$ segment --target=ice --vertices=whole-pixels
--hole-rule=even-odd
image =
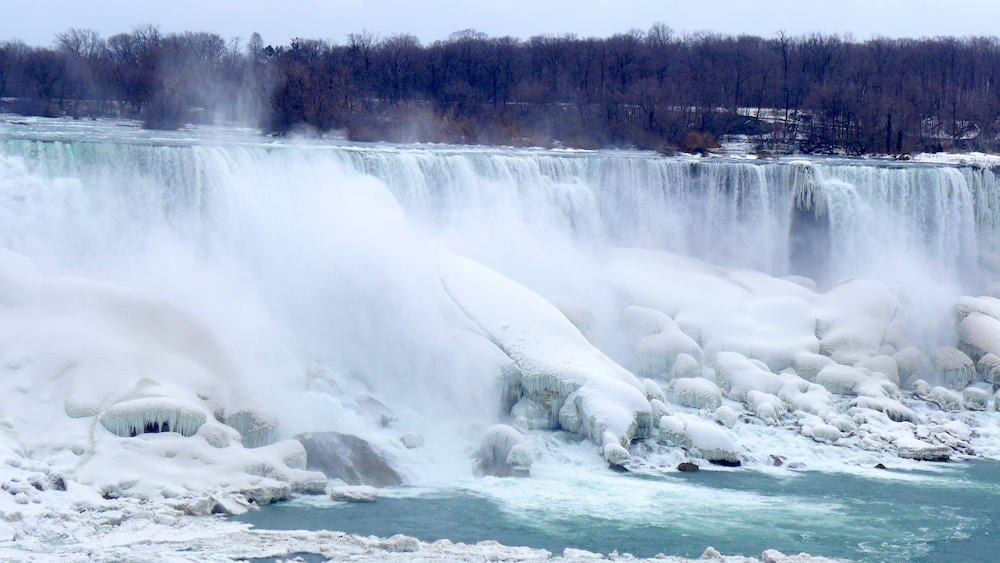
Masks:
[[[476,469],[479,474],[502,477],[513,476],[529,476],[532,459],[532,455],[521,433],[515,428],[505,425],[495,425],[487,431],[483,437],[475,459]]]
[[[525,410],[535,416],[540,412],[549,420],[558,420],[562,428],[588,437],[598,445],[605,445],[609,436],[615,443],[626,444],[634,437],[643,437],[649,434],[651,409],[640,380],[598,350],[549,302],[526,288],[478,264],[450,253],[442,252],[440,259],[441,278],[448,293],[459,307],[517,366],[521,374],[519,385],[522,396],[538,405],[541,411],[533,406]]]
[[[972,360],[964,353],[952,346],[944,346],[936,349],[931,356],[932,364],[947,386],[953,389],[963,389],[975,379],[975,366]]]
[[[694,456],[703,458],[711,462],[739,465],[741,457],[740,450],[735,441],[728,431],[716,424],[696,416],[685,414],[677,414],[660,417],[659,426],[661,439],[688,450]]]
[[[207,414],[193,406],[167,397],[148,397],[124,401],[111,406],[99,415],[98,420],[106,429],[117,436],[132,437],[149,432],[176,432],[183,436],[193,436],[207,420]]]
[[[674,402],[683,406],[698,409],[716,410],[721,405],[722,397],[722,391],[712,382],[703,378],[679,378],[672,381],[671,385]]]

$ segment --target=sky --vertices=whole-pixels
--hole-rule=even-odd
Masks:
[[[772,36],[781,30],[792,35],[812,33],[849,33],[859,40],[874,36],[913,37],[948,35],[997,35],[1000,25],[1000,0],[719,0],[494,0],[486,3],[469,0],[33,0],[0,0],[0,40],[20,39],[32,45],[52,45],[55,34],[71,27],[96,29],[103,36],[129,31],[137,25],[156,23],[163,32],[208,31],[245,40],[254,30],[262,35],[266,44],[286,44],[291,37],[320,38],[344,44],[347,34],[365,31],[383,37],[402,32],[414,34],[425,43],[445,38],[454,31],[472,28],[492,36],[508,35],[523,38],[544,34],[591,36],[605,36],[634,29],[644,30],[659,21],[681,34],[701,31]]]

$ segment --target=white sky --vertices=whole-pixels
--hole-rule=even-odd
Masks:
[[[365,31],[384,36],[399,32],[413,33],[426,43],[447,37],[452,31],[473,28],[491,35],[509,35],[525,38],[533,35],[574,33],[581,36],[605,36],[635,28],[646,30],[654,22],[664,22],[677,32],[712,31],[730,34],[746,33],[767,36],[783,31],[795,35],[813,32],[850,33],[860,40],[872,36],[997,35],[1000,31],[1000,0],[711,0],[495,0],[484,2],[463,0],[0,0],[0,40],[19,38],[33,45],[51,45],[54,35],[71,27],[93,28],[105,36],[130,30],[138,24],[157,23],[163,31],[212,31],[228,38],[238,36],[244,39],[253,31],[260,32],[266,43],[285,44],[292,37],[321,38],[343,43],[347,33]]]

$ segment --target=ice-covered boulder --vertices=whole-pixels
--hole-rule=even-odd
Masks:
[[[680,378],[673,381],[672,386],[674,402],[683,406],[691,408],[715,410],[721,405],[722,393],[718,386],[705,378]]]
[[[978,361],[976,367],[979,378],[988,383],[995,384],[1000,384],[1000,356],[990,353],[986,353]]]
[[[818,442],[833,444],[843,437],[841,431],[833,425],[825,423],[817,417],[811,417],[808,421],[804,421],[800,429],[801,434],[810,438]]]
[[[938,386],[931,389],[926,398],[930,402],[937,404],[943,411],[958,411],[962,410],[963,400],[962,396],[956,392],[942,386]]]
[[[677,356],[670,374],[672,379],[683,378],[695,378],[702,375],[702,367],[698,360],[686,353],[682,353]]]
[[[722,405],[717,409],[713,415],[713,420],[717,423],[729,428],[735,427],[740,421],[740,416],[738,412],[728,405]]]
[[[525,430],[538,429],[555,429],[559,428],[558,412],[554,413],[546,406],[531,396],[522,396],[514,405],[510,411],[510,416],[514,419],[519,421],[519,425],[524,427]]]
[[[648,379],[643,379],[643,385],[647,399],[651,401],[656,400],[664,402],[666,401],[665,394],[659,384],[652,380]]]
[[[277,421],[272,417],[258,410],[250,409],[241,409],[225,415],[222,422],[235,430],[240,434],[242,443],[245,447],[252,448],[260,447],[273,443],[277,438]]]
[[[956,348],[946,345],[935,350],[931,357],[932,364],[948,387],[954,389],[963,389],[975,379],[975,367],[973,361],[964,353]]]
[[[817,376],[816,382],[832,393],[847,395],[877,397],[891,397],[898,398],[900,394],[897,386],[883,374],[879,372],[873,372],[867,368],[855,366],[847,366],[839,364],[830,364],[822,369]]]
[[[437,265],[443,287],[462,313],[515,364],[521,375],[516,385],[518,403],[524,397],[540,406],[547,419],[558,421],[561,428],[587,437],[602,447],[610,440],[624,445],[634,438],[649,437],[653,423],[650,404],[641,381],[593,346],[559,310],[539,295],[480,264],[442,250]]]
[[[900,380],[903,382],[907,382],[919,372],[923,365],[923,356],[917,347],[909,346],[900,349],[891,356],[896,362]]]
[[[693,357],[697,360],[703,358],[703,353],[698,343],[680,329],[676,322],[665,313],[646,307],[631,305],[624,308],[622,315],[626,332],[634,338],[634,350],[637,360],[638,372],[652,377],[671,370],[679,354],[686,354]]]
[[[883,285],[874,281],[854,278],[838,284],[822,295],[822,304],[818,314],[817,335],[820,339],[820,353],[832,357],[837,361],[855,363],[878,351],[885,342],[886,335],[896,331],[891,329],[898,316],[899,299]]]
[[[970,356],[973,360],[977,360],[985,354],[991,353],[1000,356],[1000,319],[975,311],[970,313],[957,323],[956,327],[959,338],[959,348]]]
[[[755,390],[752,390],[746,393],[746,399],[745,403],[749,410],[762,420],[771,425],[777,425],[780,421],[780,417],[784,416],[788,410],[785,402],[777,396],[769,393]]]
[[[739,465],[741,457],[740,450],[731,434],[719,425],[705,420],[693,415],[680,414],[661,417],[659,425],[660,438],[669,443],[689,450],[692,454],[703,458],[713,463],[725,465]]]
[[[858,363],[856,367],[862,367],[874,372],[879,373],[886,377],[894,386],[900,386],[900,378],[897,361],[892,356],[886,355],[878,355]]]
[[[794,368],[797,374],[804,379],[811,382],[815,382],[816,377],[822,368],[835,362],[832,359],[824,355],[808,352],[801,352],[795,355],[794,364]]]
[[[374,449],[369,442],[356,436],[334,432],[318,432],[299,435],[295,437],[305,447],[308,469],[321,472],[331,479],[340,479],[350,485],[367,485],[379,487],[400,485],[403,481],[398,472],[386,461],[385,457]]]
[[[523,435],[515,428],[505,425],[493,425],[483,437],[475,458],[476,470],[478,474],[502,477],[515,476],[529,476],[532,456],[525,442]]]
[[[989,393],[982,389],[975,387],[969,387],[964,390],[962,395],[964,404],[968,410],[981,411],[987,410],[989,401]]]
[[[853,407],[874,410],[886,414],[890,420],[897,422],[901,422],[905,421],[914,423],[918,423],[918,417],[915,411],[896,399],[887,397],[879,397],[861,396],[852,400],[850,404]]]

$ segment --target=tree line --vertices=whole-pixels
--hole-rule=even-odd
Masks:
[[[661,23],[645,31],[635,30],[605,38],[541,36],[523,40],[466,30],[426,45],[407,33],[381,38],[365,33],[349,35],[343,44],[313,39],[294,39],[287,45],[266,45],[256,32],[246,42],[209,33],[163,34],[153,25],[104,38],[92,30],[72,29],[57,35],[54,47],[31,47],[15,40],[0,42],[0,107],[6,111],[37,115],[116,116],[139,118],[150,128],[178,128],[187,123],[252,120],[267,131],[282,134],[304,128],[322,131],[340,130],[353,140],[423,141],[584,147],[631,147],[662,150],[711,150],[723,136],[743,135],[760,150],[892,154],[946,149],[1000,151],[1000,41],[994,37],[853,40],[839,35],[730,36],[707,33],[679,35]]]

